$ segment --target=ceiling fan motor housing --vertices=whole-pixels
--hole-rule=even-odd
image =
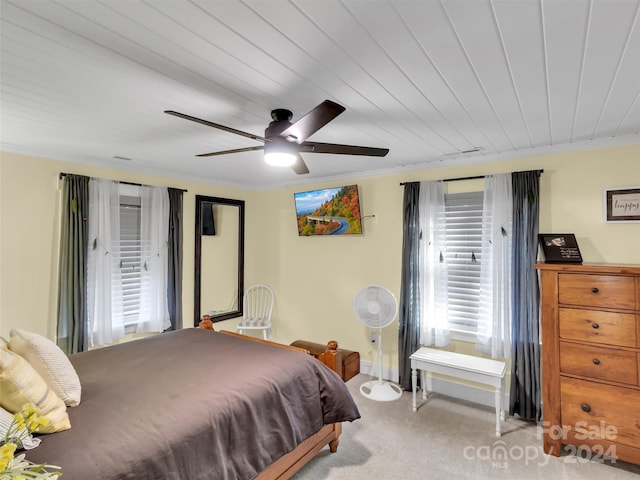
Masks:
[[[272,120],[276,121],[280,121],[283,120],[289,122],[290,122],[293,116],[293,115],[291,111],[287,109],[275,109],[271,111],[271,116]]]
[[[265,131],[265,138],[270,139],[279,136],[281,132],[288,128],[292,125],[290,120],[291,120],[293,115],[291,111],[286,109],[275,109],[271,111],[271,116],[273,120],[269,124]]]

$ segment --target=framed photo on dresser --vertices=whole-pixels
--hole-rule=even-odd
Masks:
[[[581,264],[583,260],[574,234],[538,234],[539,241],[545,263],[574,263]]]

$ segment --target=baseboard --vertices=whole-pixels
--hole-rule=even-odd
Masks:
[[[495,394],[493,390],[470,384],[460,383],[448,378],[432,377],[432,384],[433,392],[439,394],[483,405],[491,408],[495,408]],[[370,363],[365,361],[360,361],[360,373],[379,378],[378,368]],[[383,379],[398,383],[399,375],[398,369],[387,367],[383,365]],[[508,392],[503,392],[503,409],[508,412],[509,404],[509,396]],[[419,394],[421,399],[421,392]]]

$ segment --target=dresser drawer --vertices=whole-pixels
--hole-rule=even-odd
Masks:
[[[637,347],[636,315],[632,314],[565,308],[560,307],[559,312],[559,332],[560,338],[618,346]]]
[[[628,388],[607,386],[593,382],[561,377],[560,385],[561,401],[561,419],[563,427],[583,433],[591,433],[590,437],[603,439],[635,447],[640,447],[640,391]]]
[[[636,296],[635,278],[628,276],[573,274],[562,274],[558,275],[559,297],[559,303],[567,305],[577,305],[604,308],[628,309],[633,310],[636,306]]]
[[[569,343],[560,342],[560,372],[633,385],[637,385],[638,379],[637,353],[633,351],[628,351]]]

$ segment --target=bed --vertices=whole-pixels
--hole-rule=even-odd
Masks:
[[[41,436],[41,446],[29,452],[28,460],[61,466],[64,480],[150,480],[285,479],[291,476],[327,444],[333,452],[337,448],[342,422],[356,420],[361,416],[345,384],[336,373],[311,356],[291,348],[281,348],[270,342],[252,341],[239,336],[195,328],[170,332],[137,341],[77,354],[69,357],[82,383],[82,400],[80,405],[67,409],[72,426],[69,430]]]

